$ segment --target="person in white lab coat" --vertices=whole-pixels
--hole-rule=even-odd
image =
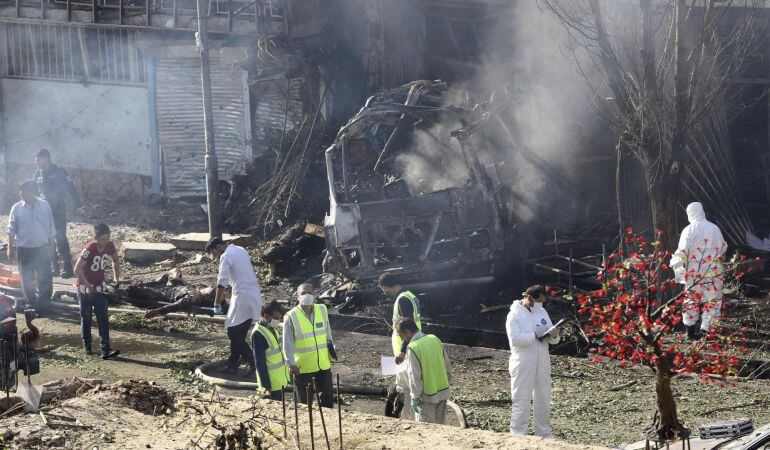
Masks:
[[[264,301],[261,292],[248,252],[242,247],[226,243],[220,238],[215,237],[211,239],[207,245],[206,249],[214,259],[219,258],[219,267],[214,304],[215,308],[222,305],[225,301],[225,288],[228,284],[233,288],[225,322],[230,343],[230,353],[225,370],[227,374],[236,374],[239,365],[242,360],[248,363],[250,368],[246,376],[252,376],[257,372],[252,350],[246,341],[246,337],[253,322],[259,320]]]
[[[692,202],[686,208],[689,224],[682,232],[677,249],[672,256],[670,263],[675,275],[675,280],[702,300],[686,300],[683,306],[683,323],[687,328],[688,337],[693,340],[698,339],[701,331],[708,332],[714,321],[721,314],[722,298],[722,278],[723,268],[720,259],[728,247],[718,226],[707,220],[701,202]],[[700,316],[701,322],[699,331],[697,324]]]
[[[509,364],[509,371],[511,379],[512,413],[510,425],[510,432],[515,435],[527,435],[529,430],[530,404],[533,403],[534,415],[534,430],[536,435],[544,437],[552,437],[550,422],[551,384],[551,369],[549,351],[549,344],[559,343],[558,329],[546,334],[552,326],[551,320],[542,303],[547,300],[545,287],[536,284],[527,289],[522,300],[514,300],[507,318],[506,327],[511,353]]]

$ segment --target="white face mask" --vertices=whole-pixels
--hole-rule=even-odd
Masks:
[[[303,294],[299,296],[299,301],[300,305],[305,306],[309,306],[314,304],[314,302],[315,298],[313,294]]]
[[[270,322],[270,326],[274,328],[278,328],[282,326],[282,322],[280,320],[276,319],[272,319]]]

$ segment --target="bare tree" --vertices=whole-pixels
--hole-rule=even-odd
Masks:
[[[571,38],[569,48],[581,72],[597,98],[608,99],[599,108],[603,119],[618,133],[618,155],[623,148],[629,149],[642,166],[655,229],[664,230],[667,246],[676,245],[678,211],[684,189],[698,197],[721,198],[719,214],[729,223],[728,235],[736,240],[746,231],[748,221],[734,194],[735,190],[729,178],[720,175],[728,158],[721,148],[706,148],[692,136],[693,131],[713,126],[715,118],[722,118],[726,92],[732,79],[757,57],[764,34],[760,29],[759,13],[768,0],[542,0],[543,4],[561,20]],[[714,135],[724,134],[723,130],[712,130]]]

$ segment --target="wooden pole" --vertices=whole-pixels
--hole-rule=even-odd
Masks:
[[[205,142],[205,162],[209,232],[211,238],[222,236],[220,207],[217,196],[219,182],[218,177],[218,167],[214,141],[212,97],[208,47],[206,0],[196,0],[198,21],[198,39],[197,43],[201,61],[201,75],[203,99]]]

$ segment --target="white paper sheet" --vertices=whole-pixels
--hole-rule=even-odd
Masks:
[[[381,356],[381,365],[382,375],[395,375],[406,370],[407,368],[407,362],[405,361],[400,364],[395,364],[395,357],[391,356]]]

